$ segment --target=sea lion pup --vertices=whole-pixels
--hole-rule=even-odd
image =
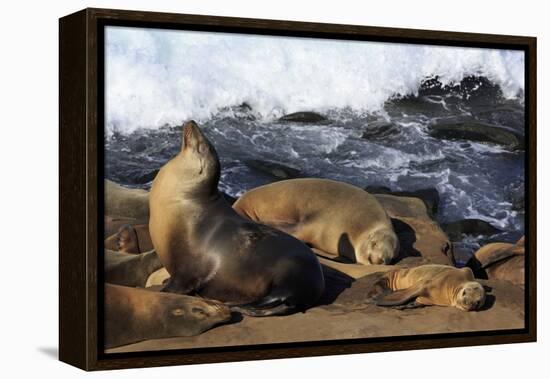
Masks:
[[[473,271],[477,277],[485,279],[495,279],[506,280],[518,285],[523,286],[525,282],[525,255],[524,236],[516,244],[496,242],[498,243],[490,243],[477,250],[467,264]]]
[[[104,334],[105,348],[109,348],[149,339],[192,336],[200,334],[217,324],[229,321],[231,313],[228,307],[217,301],[188,296],[156,292],[105,283],[104,292],[104,319],[105,323]]]
[[[459,269],[454,267],[443,265],[430,264],[407,269],[398,269],[383,274],[380,284],[394,292],[377,297],[374,303],[381,306],[400,306],[412,302],[419,305],[434,305],[455,307],[465,311],[478,310],[485,303],[485,289],[481,284],[475,281],[472,271],[468,267]]]
[[[157,255],[154,250],[137,255],[118,252],[108,250],[104,250],[104,272],[105,282],[133,287],[144,287],[150,275],[163,267]]]
[[[148,220],[149,214],[149,210],[148,201],[149,193],[142,189],[134,189],[123,187],[109,180],[105,179],[104,184],[104,213],[107,215],[113,215],[122,216],[144,220]]]
[[[204,297],[223,301],[245,314],[255,316],[281,315],[304,310],[316,303],[324,289],[324,280],[321,267],[314,253],[302,242],[289,235],[266,226],[257,224],[241,217],[230,206],[218,190],[218,183],[220,176],[220,163],[215,149],[192,120],[184,126],[184,141],[180,153],[161,168],[153,183],[150,195],[150,217],[149,228],[153,244],[161,260],[171,277],[163,290],[184,294],[196,293]]]
[[[154,248],[150,236],[148,224],[133,225],[125,224],[120,227],[117,232],[104,240],[104,248],[110,250],[131,254],[138,254],[155,249]]]
[[[254,221],[271,226],[290,234],[314,248],[321,250],[335,257],[340,256],[361,264],[389,264],[399,253],[399,240],[393,229],[390,219],[376,198],[362,189],[346,183],[325,179],[306,178],[285,180],[258,187],[247,192],[237,200],[233,207],[239,214]]]

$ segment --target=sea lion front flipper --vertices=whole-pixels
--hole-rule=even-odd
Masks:
[[[392,308],[399,310],[412,309],[421,308],[426,306],[426,304],[424,304],[416,300],[412,302],[410,302],[408,303],[403,305],[395,306]]]
[[[161,290],[161,292],[165,292],[186,295],[192,295],[195,291],[195,289],[188,285],[182,285],[181,281],[176,277],[171,276],[166,280],[164,285]]]
[[[425,293],[425,288],[426,288],[424,284],[418,284],[416,285],[405,289],[392,292],[386,295],[383,295],[376,299],[375,304],[379,306],[396,306],[403,305],[410,302]]]

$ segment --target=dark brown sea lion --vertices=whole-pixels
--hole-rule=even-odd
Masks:
[[[108,250],[104,250],[104,279],[106,283],[116,284],[134,287],[144,287],[149,276],[154,272],[163,267],[158,257],[154,250],[139,255],[117,252]]]
[[[525,283],[525,255],[524,236],[515,244],[498,242],[496,243],[490,243],[477,250],[467,264],[474,272],[476,276],[485,279],[496,279],[507,280],[515,284],[523,286]]]
[[[399,306],[411,302],[422,305],[433,305],[455,307],[465,311],[478,310],[485,303],[485,288],[475,280],[471,269],[467,268],[460,269],[445,265],[430,264],[407,269],[398,269],[383,274],[381,281],[384,286],[395,292],[376,298],[376,304],[383,306]]]
[[[153,249],[152,241],[151,241],[148,224],[143,224],[135,225],[125,224],[120,227],[116,233],[105,239],[104,245],[105,249],[131,254],[139,254]]]
[[[184,143],[179,154],[162,167],[155,179],[150,194],[150,220],[149,227],[153,244],[164,266],[171,276],[164,291],[186,294],[197,293],[204,297],[216,299],[232,305],[239,305],[238,310],[251,316],[264,316],[289,313],[304,310],[316,303],[324,289],[324,280],[321,267],[314,253],[302,242],[291,236],[267,226],[257,224],[243,218],[234,211],[217,189],[220,176],[220,162],[214,148],[195,123],[191,121],[184,126]]]
[[[268,225],[290,234],[311,246],[338,257],[344,257],[352,261],[367,265],[374,264],[389,264],[399,253],[399,241],[393,229],[390,219],[376,198],[362,189],[346,183],[326,179],[304,178],[280,181],[252,189],[240,197],[233,206],[237,213],[253,221]]]
[[[231,313],[228,307],[217,301],[182,295],[156,292],[105,283],[104,292],[104,336],[105,348],[109,348],[149,339],[198,335],[217,324],[229,321]]]

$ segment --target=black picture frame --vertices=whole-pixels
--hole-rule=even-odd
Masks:
[[[465,33],[253,19],[105,9],[86,9],[59,19],[59,89],[60,138],[59,161],[60,174],[59,187],[60,216],[59,287],[59,360],[86,370],[95,370],[311,356],[510,343],[529,342],[536,341],[536,86],[536,38],[528,37]],[[113,25],[237,33],[422,44],[521,50],[525,52],[526,198],[526,244],[525,329],[513,330],[443,334],[265,345],[177,350],[137,353],[104,354],[102,340],[102,283],[102,254],[98,253],[102,245],[103,217],[103,88],[104,28],[108,25]]]

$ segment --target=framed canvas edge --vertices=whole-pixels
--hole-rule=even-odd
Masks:
[[[59,58],[60,168],[59,295],[59,360],[86,370],[96,370],[284,358],[451,347],[527,342],[536,342],[536,59],[536,37],[531,37],[408,29],[257,19],[89,8],[61,18],[59,22]],[[98,160],[98,114],[98,28],[103,22],[122,24],[126,23],[140,23],[178,29],[191,25],[209,29],[226,28],[240,32],[313,36],[325,38],[362,39],[441,45],[490,47],[504,46],[525,51],[527,83],[526,120],[529,169],[526,177],[529,202],[526,274],[529,284],[526,289],[526,332],[495,335],[437,337],[425,335],[399,341],[371,341],[360,343],[351,340],[347,343],[321,346],[262,347],[257,349],[236,346],[234,351],[185,353],[166,350],[162,354],[141,355],[137,357],[100,357],[98,342],[98,234],[101,229],[98,202],[101,170]],[[80,80],[68,81],[72,74]],[[76,105],[75,109],[68,109],[70,103]],[[77,95],[68,99],[68,93]]]

